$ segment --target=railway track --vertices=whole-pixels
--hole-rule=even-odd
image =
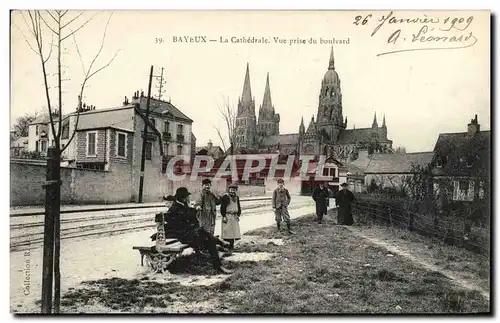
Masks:
[[[61,240],[81,238],[106,236],[155,228],[156,224],[152,223],[151,213],[137,215],[135,212],[131,214],[119,214],[111,216],[105,216],[87,217],[62,220],[61,224],[75,224],[84,223],[89,221],[104,221],[100,223],[90,223],[87,225],[79,225],[68,227],[61,226]],[[41,246],[43,243],[43,230],[36,231],[26,234],[22,233],[18,235],[12,233],[25,231],[26,229],[43,228],[43,222],[11,225],[10,252],[29,250],[28,249]],[[252,213],[269,212],[269,205],[256,204],[246,206],[244,211],[252,210]],[[291,210],[301,207],[307,204],[302,202],[294,205]],[[138,217],[133,220],[132,217]],[[115,219],[121,218],[120,221]]]

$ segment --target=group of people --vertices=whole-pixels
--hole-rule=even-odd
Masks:
[[[210,179],[203,179],[202,184],[202,190],[199,198],[191,208],[189,198],[191,194],[185,186],[177,189],[175,195],[168,195],[163,199],[173,202],[164,216],[164,223],[165,235],[178,240],[193,247],[197,251],[208,251],[213,266],[218,272],[228,274],[232,272],[223,267],[218,251],[217,245],[231,253],[237,240],[241,239],[239,220],[242,213],[237,184],[229,184],[228,192],[219,197],[211,191],[212,184]],[[291,201],[291,196],[288,189],[284,187],[284,179],[278,179],[278,187],[273,191],[272,204],[278,231],[281,231],[282,222],[286,227],[286,232],[292,235],[290,216],[288,209]],[[352,225],[353,221],[351,214],[351,204],[355,196],[346,188],[348,184],[342,184],[342,189],[336,194],[335,198],[338,211],[338,224]],[[326,214],[330,195],[328,189],[321,184],[313,191],[313,198],[316,203],[317,222],[322,223],[323,218]],[[215,231],[217,211],[216,206],[220,204],[220,212],[222,217],[220,237],[215,235]],[[155,235],[151,238],[155,241]]]
[[[354,196],[352,192],[347,189],[348,185],[346,182],[341,185],[341,190],[334,196],[337,209],[337,224],[342,225],[353,225],[353,218],[351,212],[351,205],[354,200]],[[320,183],[313,191],[312,197],[315,202],[316,206],[316,210],[317,220],[320,225],[323,220],[323,216],[327,214],[327,209],[329,205],[330,191],[323,183]]]

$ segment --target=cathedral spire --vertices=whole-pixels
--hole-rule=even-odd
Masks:
[[[373,121],[372,126],[372,128],[377,128],[378,126],[376,115],[376,112],[375,112]]]
[[[329,61],[329,65],[328,69],[331,70],[335,70],[334,61],[334,59],[333,46],[331,48],[331,52]]]
[[[386,124],[385,115],[384,113],[383,119],[382,128],[386,128]]]
[[[263,100],[262,109],[267,109],[272,110],[273,107],[272,104],[270,89],[269,80],[269,73],[267,73],[267,76],[265,90]]]
[[[245,104],[250,104],[252,100],[251,89],[250,82],[249,67],[249,63],[247,63],[247,65],[245,77],[243,90],[242,95],[242,103]]]
[[[305,128],[304,121],[303,117],[301,117],[301,122],[299,128],[299,133],[303,133],[305,132]]]

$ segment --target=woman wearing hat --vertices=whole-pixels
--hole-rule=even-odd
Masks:
[[[344,182],[341,185],[342,189],[336,194],[335,199],[338,212],[338,218],[337,222],[341,225],[353,225],[353,218],[351,212],[351,204],[355,198],[352,192],[347,189],[348,184]]]
[[[194,250],[207,249],[208,251],[214,268],[219,272],[228,274],[232,272],[223,267],[216,246],[218,244],[227,248],[228,244],[221,240],[216,238],[211,234],[201,227],[197,218],[197,213],[196,209],[189,207],[189,195],[191,194],[185,187],[181,187],[176,190],[175,196],[169,196],[165,199],[173,202],[169,209],[165,215],[165,236],[177,239],[183,243],[190,245]]]
[[[230,250],[233,250],[235,241],[240,240],[241,236],[239,223],[239,219],[241,214],[241,209],[240,200],[237,194],[238,185],[233,183],[229,185],[228,190],[228,194],[225,194],[221,199],[221,213],[222,217],[221,226],[221,238],[225,241],[229,242],[230,246],[229,245]]]

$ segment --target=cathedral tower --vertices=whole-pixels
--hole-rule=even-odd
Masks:
[[[335,65],[333,47],[332,47],[330,55],[329,63],[327,72],[325,74],[321,84],[321,89],[319,97],[319,103],[316,121],[318,128],[323,130],[323,132],[327,135],[329,143],[334,144],[337,140],[339,133],[346,128],[346,124],[344,122],[342,110],[342,96],[340,84],[341,84],[340,79],[335,69]]]
[[[236,141],[238,148],[254,148],[255,143],[256,127],[255,102],[251,92],[249,69],[249,65],[247,62],[247,65],[242,94],[238,101],[238,107],[236,119],[236,127],[235,131],[236,137]]]
[[[265,90],[264,93],[263,102],[259,109],[259,115],[257,127],[257,131],[260,136],[264,137],[278,135],[279,133],[279,124],[280,118],[279,114],[276,114],[274,107],[272,104],[270,87],[269,82],[269,72],[267,75]]]

